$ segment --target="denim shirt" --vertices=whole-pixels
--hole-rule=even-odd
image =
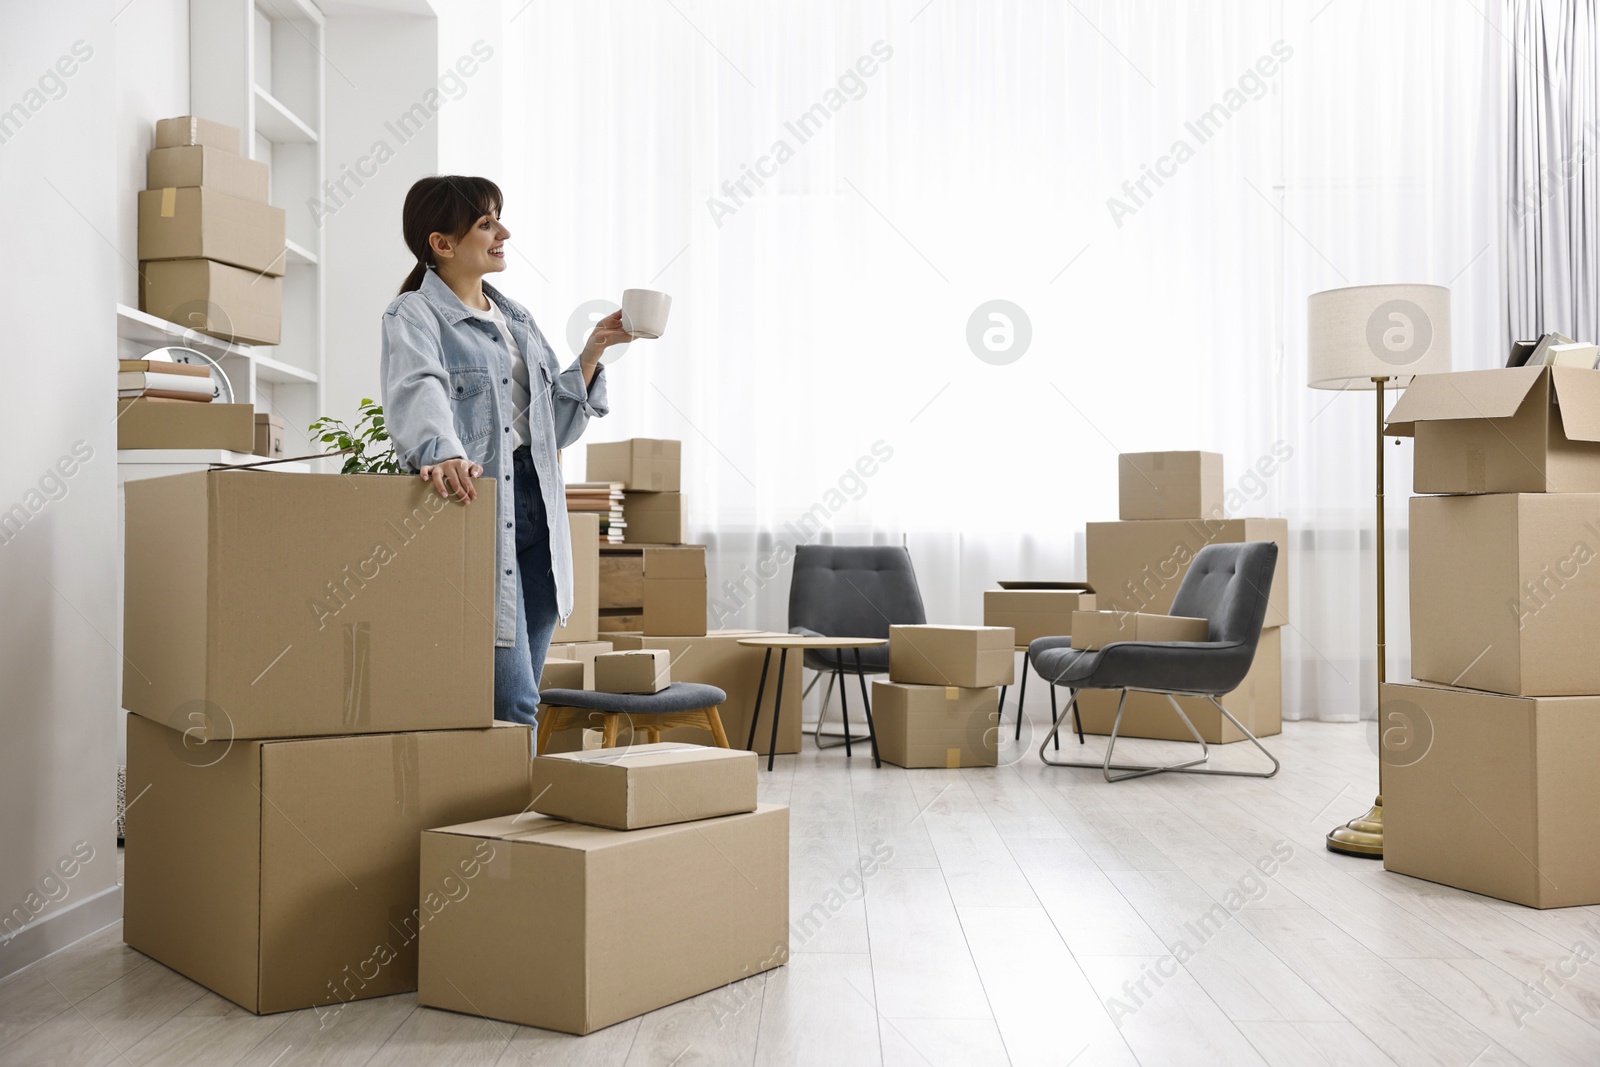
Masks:
[[[477,463],[496,484],[496,646],[514,646],[518,597],[511,455],[513,414],[510,357],[494,323],[473,315],[434,270],[427,271],[420,289],[397,296],[384,313],[380,373],[386,425],[401,465],[412,471],[459,456]],[[587,388],[578,360],[563,372],[550,345],[525,308],[484,283],[483,293],[502,310],[528,367],[531,399],[529,446],[549,520],[551,555],[559,616],[564,624],[573,609],[573,574],[564,485],[555,452],[576,442],[590,418],[608,414],[604,370],[599,368]]]

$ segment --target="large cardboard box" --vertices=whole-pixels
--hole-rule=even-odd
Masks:
[[[269,166],[264,162],[250,159],[235,152],[204,145],[187,145],[152,149],[147,156],[147,188],[153,190],[175,187],[206,187],[223,194],[266,204],[269,197]]]
[[[1281,627],[1263,631],[1251,669],[1237,689],[1219,699],[1225,707],[1259,738],[1275,735],[1282,732],[1282,678]],[[1119,736],[1193,742],[1193,737],[1174,713],[1166,696],[1141,692],[1129,692]],[[1243,734],[1202,697],[1178,697],[1178,702],[1207,743],[1226,744],[1245,739]],[[1114,724],[1119,691],[1083,689],[1078,691],[1079,717],[1085,733],[1109,735]],[[1072,732],[1070,722],[1063,726],[1063,738]]]
[[[601,692],[627,694],[654,694],[671,685],[670,654],[660,649],[636,649],[601,654],[595,658],[595,690]]]
[[[531,772],[532,810],[561,819],[620,830],[632,830],[754,811],[757,801],[757,756],[750,751],[672,743],[660,743],[592,751],[545,755],[535,758]]]
[[[1600,492],[1600,370],[1556,367],[1519,367],[1416,376],[1389,415],[1387,433],[1415,436],[1414,491],[1420,493]]]
[[[1595,847],[1600,814],[1600,777],[1593,772],[1600,755],[1600,696],[1525,698],[1426,685],[1390,684],[1383,687],[1381,708],[1384,793],[1384,867],[1389,870],[1537,908],[1600,904],[1600,848]]]
[[[1074,613],[1071,648],[1082,650],[1097,650],[1114,643],[1125,642],[1203,642],[1209,638],[1209,623],[1208,619],[1119,611],[1081,611]]]
[[[605,641],[554,642],[550,645],[547,655],[548,659],[567,660],[576,661],[584,667],[583,681],[581,685],[560,687],[593,689],[595,681],[594,674],[594,663],[598,654],[614,651],[614,646],[610,640]]]
[[[889,674],[892,681],[914,684],[974,688],[1012,685],[1015,679],[1015,634],[1010,627],[980,626],[897,625],[889,627]]]
[[[523,810],[529,800],[530,730],[507,724],[481,729],[267,741],[223,740],[198,744],[179,731],[130,715],[127,726],[129,804],[127,809],[123,937],[129,945],[250,1011],[264,1014],[407,992],[416,988],[417,934],[462,888],[443,876],[418,884],[419,838],[428,827]]]
[[[205,145],[235,154],[241,153],[242,136],[239,128],[223,123],[195,116],[181,116],[158,120],[156,124],[154,147],[158,149],[171,147]]]
[[[564,626],[558,626],[552,639],[554,643],[592,642],[597,640],[599,633],[599,516],[591,513],[567,513],[572,550],[574,608]]]
[[[1123,453],[1119,457],[1119,518],[1123,520],[1221,518],[1224,514],[1223,456],[1218,453],[1195,451]]]
[[[282,305],[282,279],[204,259],[182,259],[141,263],[140,271],[140,309],[155,316],[219,338],[245,344],[277,345],[281,337]]]
[[[468,508],[441,497],[415,477],[395,475],[286,474],[263,470],[223,470],[130,481],[126,487],[123,707],[147,718],[191,732],[196,739],[290,737],[488,726],[494,710],[494,484],[480,478],[478,503]]]
[[[285,210],[267,204],[228,195],[205,187],[169,187],[141,191],[138,195],[138,258],[142,261],[203,258],[270,275],[282,275],[285,270]]]
[[[422,835],[422,885],[436,884],[475,861],[483,867],[465,895],[440,910],[422,929],[418,1004],[582,1035],[780,965],[788,959],[789,883],[787,807],[762,804],[752,813],[626,832],[587,826],[536,815],[512,816],[430,830]]]
[[[737,644],[740,639],[772,634],[751,630],[722,630],[695,637],[647,636],[640,634],[614,634],[612,639],[618,649],[661,648],[671,654],[673,676],[676,680],[714,685],[727,693],[727,700],[717,709],[730,744],[742,747],[747,741],[766,650]],[[802,658],[799,652],[790,652],[784,674],[777,754],[799,753],[802,737]],[[757,722],[755,751],[766,755],[771,747],[771,718],[778,691],[779,653],[773,652]],[[661,732],[661,739],[707,745],[714,744],[709,732],[701,728],[677,727]],[[861,707],[855,706],[852,716],[855,727],[865,734],[865,724]],[[853,677],[847,679],[853,698],[860,690]]]
[[[1264,625],[1269,628],[1288,623],[1288,522],[1281,518],[1237,518],[1233,519],[1148,520],[1087,523],[1086,528],[1087,579],[1096,591],[1098,609],[1166,614],[1193,557],[1206,545],[1270,540],[1278,543],[1279,551]]]
[[[874,681],[872,689],[873,717],[879,757],[885,762],[906,768],[954,768],[998,765],[998,688],[970,688]]]
[[[686,540],[686,518],[682,492],[626,492],[624,496],[624,540],[629,543],[680,544]]]
[[[255,441],[252,404],[209,403],[141,397],[118,399],[117,444],[118,449],[223,449],[249,454],[253,452]]]
[[[707,632],[707,582],[704,546],[680,546],[669,548],[646,547],[643,552],[643,606],[642,631],[649,636],[704,636]]]
[[[587,446],[586,477],[588,481],[621,482],[624,489],[654,492],[675,492],[681,490],[681,442],[673,440],[635,438],[618,442],[592,443]]]
[[[1097,605],[1095,596],[1084,582],[1082,589],[1015,589],[985,590],[984,595],[984,626],[1012,627],[1017,647],[1025,647],[1039,637],[1071,635],[1072,612],[1094,610]]]
[[[1593,643],[1600,614],[1600,567],[1595,561],[1600,542],[1600,494],[1539,494],[1413,497],[1410,510],[1410,586],[1413,675],[1418,679],[1449,685],[1531,696],[1600,694],[1600,657],[1594,654]]]

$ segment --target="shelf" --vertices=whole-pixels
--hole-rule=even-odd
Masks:
[[[287,260],[289,264],[315,265],[319,262],[316,254],[294,241],[286,239]]]
[[[316,384],[318,380],[317,374],[263,355],[254,355],[257,379],[275,383],[302,384]]]
[[[276,2],[262,6],[259,2],[256,6],[263,16],[274,22],[297,22],[318,26],[323,26],[323,14],[308,0],[286,0],[287,6],[295,10],[286,14]]]
[[[252,346],[234,343],[190,329],[119,303],[116,307],[118,324],[117,336],[121,339],[156,348],[175,346],[190,348],[218,360],[226,357],[253,358]]]
[[[253,87],[256,104],[256,132],[277,144],[314,144],[319,140],[316,132],[260,85]]]

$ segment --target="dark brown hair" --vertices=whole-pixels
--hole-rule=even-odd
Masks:
[[[433,255],[429,242],[430,234],[437,232],[460,238],[484,215],[499,214],[503,205],[501,190],[493,181],[483,177],[445,175],[422,178],[413,184],[404,200],[402,225],[405,244],[418,261],[398,291],[402,293],[419,290],[428,266],[433,265]]]

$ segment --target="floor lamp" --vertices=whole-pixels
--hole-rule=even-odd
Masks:
[[[1449,289],[1431,285],[1375,285],[1342,288],[1312,294],[1308,301],[1308,385],[1319,390],[1375,390],[1376,530],[1376,665],[1378,697],[1386,678],[1385,605],[1384,433],[1387,385],[1399,392],[1416,374],[1449,372],[1451,363]],[[1381,859],[1383,850],[1381,757],[1379,794],[1370,812],[1332,830],[1326,837],[1329,851]]]

